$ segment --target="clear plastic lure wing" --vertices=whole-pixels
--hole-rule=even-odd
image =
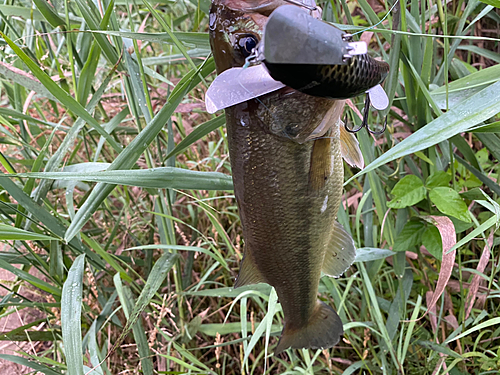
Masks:
[[[375,109],[379,110],[383,110],[387,108],[389,104],[389,100],[387,95],[386,93],[380,84],[379,84],[366,91],[366,92],[369,96],[371,104]]]
[[[280,89],[286,86],[282,83],[274,80],[262,65],[257,65],[246,68],[231,68],[218,75],[206,92],[205,101],[207,112],[214,113],[219,110],[230,107],[235,105]]]

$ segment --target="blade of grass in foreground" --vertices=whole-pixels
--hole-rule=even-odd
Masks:
[[[83,276],[85,255],[82,254],[76,258],[68,273],[67,281],[64,283],[61,304],[61,321],[63,341],[68,369],[68,373],[72,375],[84,375],[82,349],[81,322],[81,308],[83,285]]]
[[[162,189],[166,188],[192,190],[233,190],[232,177],[218,172],[202,172],[179,168],[169,167],[160,167],[160,168],[137,170],[113,170],[98,172],[43,172],[8,175],[13,177],[17,176],[22,177],[61,180],[68,180],[89,181],[107,183],[117,185],[139,186],[140,187]]]
[[[141,313],[147,306],[165,279],[177,259],[177,255],[169,253],[165,253],[157,260],[137,301],[132,309],[131,294],[127,287],[123,287],[120,277],[120,273],[115,275],[114,280],[124,312],[127,317],[127,323],[121,334],[115,343],[111,352],[118,347],[131,329],[136,340],[144,373],[152,374],[152,363],[149,357],[149,349],[147,340],[145,336],[141,321],[138,319]]]

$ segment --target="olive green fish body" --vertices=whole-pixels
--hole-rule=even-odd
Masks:
[[[284,331],[276,352],[292,347],[297,348],[326,348],[335,345],[343,332],[342,323],[333,309],[317,299],[318,286],[322,270],[329,275],[339,276],[352,262],[355,256],[353,241],[335,220],[341,199],[343,176],[339,120],[344,103],[303,94],[289,87],[280,90],[226,109],[226,123],[235,194],[238,203],[245,243],[245,253],[236,286],[265,282],[275,288],[285,316]],[[267,17],[257,11],[239,8],[241,2],[229,0],[215,0],[212,6],[210,18],[210,38],[218,72],[243,65],[244,57],[240,41],[250,34],[259,39]]]
[[[283,64],[276,64],[265,62],[266,67],[273,78],[297,90],[310,95],[335,99],[347,99],[361,94],[380,83],[385,79],[389,71],[389,65],[382,61],[375,60],[370,56],[365,54],[354,56],[349,59],[345,65]]]

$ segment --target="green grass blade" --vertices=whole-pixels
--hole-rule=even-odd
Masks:
[[[38,363],[34,361],[23,357],[12,355],[4,354],[0,354],[0,358],[14,363],[31,368],[36,371],[40,372],[46,375],[62,375],[63,373],[52,369],[44,365]]]
[[[25,271],[19,269],[6,262],[5,260],[0,259],[0,268],[4,269],[14,274],[19,278],[48,293],[57,296],[61,296],[61,290],[46,282],[41,280]]]
[[[209,133],[217,129],[225,124],[225,115],[221,115],[202,124],[198,126],[178,144],[176,146],[165,158],[165,160],[177,155],[185,150],[194,143]]]
[[[158,168],[141,170],[111,170],[99,172],[46,172],[15,174],[11,177],[23,177],[60,180],[71,181],[75,180],[82,181],[88,181],[120,185],[137,186],[147,188],[156,188],[160,189],[167,188],[179,189],[210,190],[233,190],[232,180],[230,176],[217,172],[202,172],[179,168],[169,167],[162,167]]]
[[[81,323],[81,317],[83,282],[83,277],[85,262],[85,255],[81,255],[76,258],[71,267],[63,287],[61,305],[61,326],[67,366],[69,375],[84,375],[83,364],[82,346]]]
[[[40,240],[57,240],[57,238],[45,235],[24,230],[8,225],[0,223],[0,240],[29,240],[33,241]]]
[[[148,146],[156,137],[182,100],[185,94],[191,90],[200,80],[198,74],[199,71],[190,71],[179,83],[169,97],[167,102],[152,120],[130,144],[117,157],[111,165],[108,170],[131,168]],[[66,233],[65,238],[68,241],[74,237],[113,189],[115,185],[98,184],[94,189],[85,203],[78,212]],[[212,72],[214,68],[212,59],[200,68],[204,77]]]

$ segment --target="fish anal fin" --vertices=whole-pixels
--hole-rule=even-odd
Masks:
[[[302,348],[323,349],[332,347],[338,343],[343,332],[342,322],[337,314],[331,307],[320,301],[318,301],[307,325],[299,328],[292,327],[291,325],[286,323],[280,340],[274,354],[278,354],[288,348]]]
[[[325,185],[331,173],[331,138],[327,137],[314,140],[310,161],[309,178],[309,188],[313,191],[321,190]]]
[[[341,154],[345,161],[351,166],[355,166],[361,169],[365,168],[364,167],[364,161],[363,156],[360,149],[359,144],[354,134],[347,131],[343,123],[340,123],[340,144]]]
[[[240,270],[234,286],[235,288],[247,285],[262,283],[266,282],[264,278],[260,272],[257,268],[250,253],[249,249],[246,249],[240,268]]]
[[[356,250],[354,241],[349,233],[344,229],[340,223],[335,222],[334,227],[331,233],[330,239],[325,256],[322,268],[322,272],[330,276],[337,277],[343,274],[353,263],[356,255]]]

